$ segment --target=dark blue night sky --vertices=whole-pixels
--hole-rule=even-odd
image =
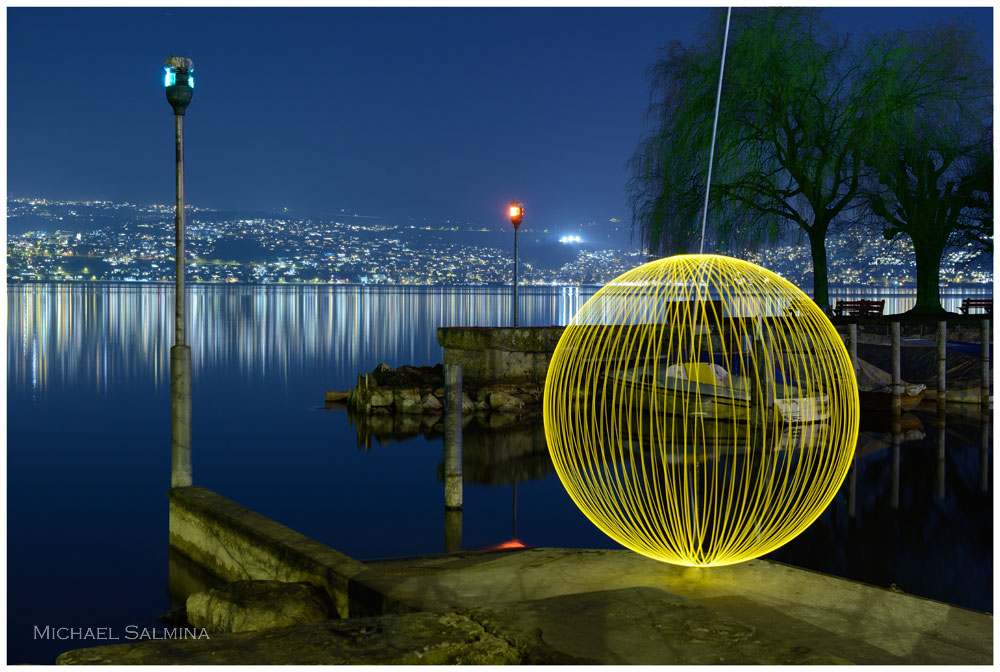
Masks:
[[[483,224],[503,220],[506,201],[517,197],[529,205],[529,215],[554,226],[629,217],[625,202],[626,164],[641,134],[649,94],[644,72],[659,48],[674,39],[692,41],[712,9],[660,8],[636,9],[582,8],[363,8],[248,9],[8,8],[8,195],[169,203],[173,197],[173,123],[162,89],[162,61],[172,51],[195,59],[196,96],[186,118],[188,203],[222,209],[289,209],[298,216],[332,214],[342,208],[380,216],[449,218]],[[992,53],[992,8],[824,9],[834,26],[861,36],[962,15],[980,30],[985,54]]]

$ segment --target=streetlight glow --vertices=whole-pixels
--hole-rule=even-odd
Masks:
[[[164,82],[167,99],[173,108],[175,115],[184,115],[186,107],[190,104],[193,95],[194,81],[193,72],[194,68],[192,59],[184,57],[169,57],[164,64],[165,73]]]
[[[516,230],[523,220],[524,212],[524,207],[522,202],[512,202],[509,207],[509,215],[512,223]]]

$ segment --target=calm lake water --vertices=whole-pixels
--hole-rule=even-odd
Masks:
[[[34,640],[32,627],[152,627],[171,604],[167,592],[167,501],[170,461],[169,350],[172,340],[172,287],[144,285],[30,285],[8,287],[7,379],[8,557],[8,663],[51,663],[59,652],[87,643]],[[195,286],[191,289],[189,331],[194,360],[194,479],[200,484],[358,559],[441,553],[445,547],[441,440],[422,437],[361,446],[345,411],[324,409],[323,390],[346,388],[378,364],[433,364],[441,361],[437,326],[507,324],[510,312],[509,291],[495,288],[432,288]],[[971,407],[950,415],[942,428],[932,408],[912,414],[901,444],[894,449],[888,427],[862,433],[856,465],[831,507],[809,530],[770,558],[992,613],[992,437],[990,423]],[[531,546],[617,547],[585,519],[565,493],[536,438],[541,427],[520,428],[507,445],[528,447],[498,451],[489,436],[467,432],[462,548],[478,549],[516,538]],[[522,325],[565,324],[596,288],[525,288],[521,294]],[[905,310],[913,301],[912,292],[885,296],[889,313]],[[955,288],[945,305],[955,311],[961,298],[983,290]],[[844,289],[832,296],[858,296],[858,290]]]

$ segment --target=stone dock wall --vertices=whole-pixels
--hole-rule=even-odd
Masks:
[[[437,330],[438,341],[444,350],[444,364],[458,364],[462,366],[463,386],[480,387],[490,385],[504,385],[536,387],[540,392],[544,386],[550,359],[564,330],[562,326],[543,327],[492,328],[488,327],[442,327]]]
[[[171,550],[181,554],[226,582],[252,579],[292,582],[302,581],[324,588],[341,619],[413,611],[408,605],[386,597],[383,593],[368,586],[362,575],[368,570],[364,564],[202,487],[191,486],[172,489],[169,494],[169,543]]]

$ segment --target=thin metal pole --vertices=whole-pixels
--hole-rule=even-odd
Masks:
[[[714,117],[708,169],[707,181],[704,205],[700,247],[699,252],[700,254],[704,253],[704,243],[707,214],[714,156],[714,152],[721,97],[721,93],[724,71],[729,29],[731,14],[731,6],[727,10],[727,15],[719,78],[717,92],[716,108]]]
[[[518,227],[514,227],[514,270],[513,293],[513,326],[518,327],[518,243],[518,239],[517,235],[518,231]]]
[[[183,136],[183,115],[175,115],[176,197],[175,228],[176,254],[175,340],[175,345],[184,345],[186,340],[185,319],[185,202],[184,189]]]
[[[191,445],[191,348],[185,344],[185,230],[183,152],[183,115],[175,114],[176,198],[175,228],[176,240],[175,321],[175,343],[170,352],[171,370],[171,418],[172,440],[171,463],[171,487],[185,487],[193,484]]]

